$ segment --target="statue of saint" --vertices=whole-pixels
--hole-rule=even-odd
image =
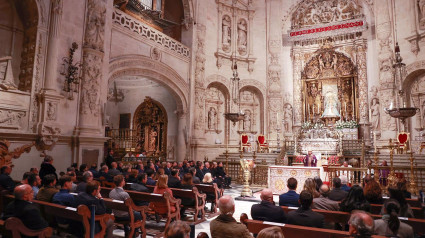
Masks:
[[[149,136],[150,137],[149,142],[149,151],[156,151],[156,141],[157,133],[153,127],[152,129]]]
[[[246,131],[251,131],[251,124],[250,111],[246,110],[245,113],[245,115],[243,125],[243,130]]]
[[[247,26],[245,20],[240,20],[238,23],[238,47],[246,47],[247,43]]]
[[[214,130],[217,129],[216,126],[216,113],[215,108],[211,107],[209,111],[208,112],[208,129]]]
[[[230,17],[226,15],[226,16],[223,17],[222,22],[222,41],[223,45],[230,45],[231,33],[231,22]]]
[[[340,114],[338,110],[338,103],[335,95],[329,92],[326,94],[325,101],[325,107],[322,117],[340,117]]]
[[[292,123],[293,115],[292,108],[290,104],[287,104],[285,108],[284,109],[284,128],[285,132],[289,132],[288,133],[292,132]]]
[[[380,106],[379,102],[377,98],[373,98],[372,100],[372,104],[370,110],[371,108],[371,119],[372,127],[373,131],[379,131],[380,129]]]

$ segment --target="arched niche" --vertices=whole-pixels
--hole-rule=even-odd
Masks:
[[[205,93],[205,127],[206,139],[208,144],[220,143],[224,144],[228,139],[229,124],[227,120],[224,118],[223,114],[229,111],[230,106],[229,103],[230,96],[229,91],[226,85],[221,82],[217,81],[213,81],[208,84]]]
[[[419,134],[425,127],[425,66],[425,61],[422,61],[422,65],[421,62],[417,62],[414,64],[407,66],[407,71],[408,75],[403,82],[403,86],[402,87],[405,92],[406,98],[406,106],[419,108],[419,110],[414,117],[413,116],[410,120],[408,131],[412,133],[413,138]]]
[[[133,127],[137,133],[137,141],[136,143],[138,147],[147,152],[147,156],[165,156],[167,151],[167,134],[168,118],[167,113],[163,105],[157,101],[147,96],[143,103],[138,106],[134,113],[133,122]]]
[[[252,85],[246,85],[240,88],[240,110],[247,114],[244,120],[238,123],[238,133],[240,134],[244,133],[245,134],[264,134],[265,130],[264,122],[265,120],[264,105],[264,99],[263,94],[259,88]]]
[[[0,29],[0,43],[2,46],[0,50],[0,83],[3,89],[18,89],[22,91],[31,91],[32,85],[36,50],[37,36],[39,18],[38,5],[35,0],[20,1],[0,0],[0,21],[2,26]]]

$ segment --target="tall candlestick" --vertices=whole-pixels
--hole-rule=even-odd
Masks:
[[[313,103],[313,116],[315,112],[315,105]]]
[[[377,133],[373,132],[374,145],[374,149],[375,153],[377,149],[376,140],[376,134]]]

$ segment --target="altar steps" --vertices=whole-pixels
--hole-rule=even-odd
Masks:
[[[276,163],[276,159],[280,156],[276,153],[256,153],[255,155],[255,159],[258,164],[264,164],[273,165]],[[228,153],[228,159],[230,163],[230,161],[239,163],[240,157],[240,153]],[[242,154],[244,159],[253,159],[254,157],[254,153],[251,153],[247,152]],[[226,154],[224,153],[219,155],[216,159],[216,161],[220,161],[225,162],[226,160]]]

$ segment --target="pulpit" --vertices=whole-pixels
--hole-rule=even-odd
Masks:
[[[244,148],[251,148],[251,144],[249,138],[250,137],[246,134],[242,134],[241,136],[241,140],[240,142],[241,146],[240,150],[243,151],[244,151]]]
[[[269,152],[269,146],[266,139],[264,135],[259,135],[257,138],[258,147],[260,152],[264,152],[264,150],[268,150],[266,151]]]

